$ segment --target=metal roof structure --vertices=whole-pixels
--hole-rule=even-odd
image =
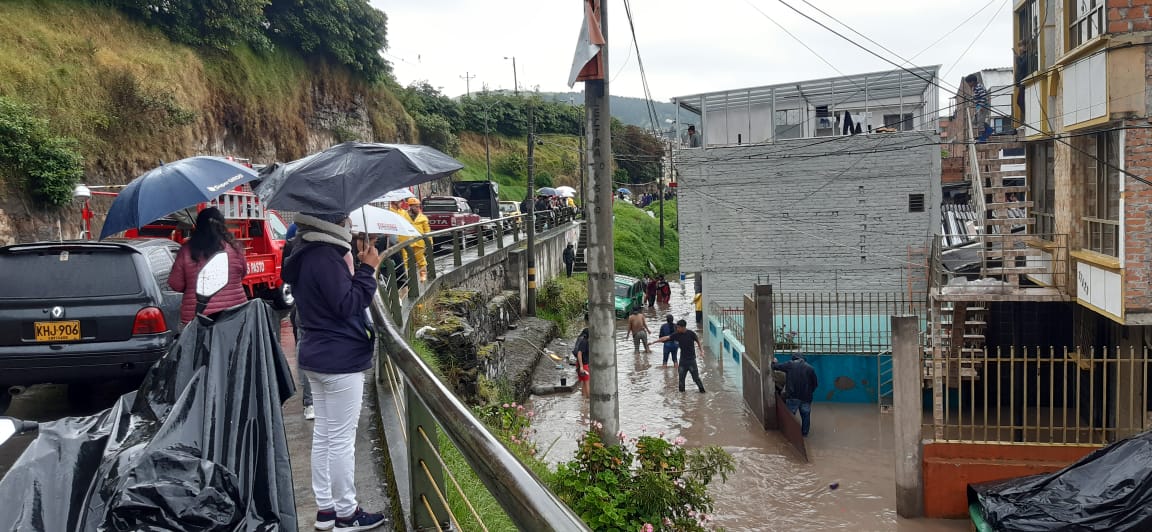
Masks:
[[[870,100],[908,99],[910,104],[921,99],[926,92],[938,84],[940,64],[899,70],[884,71],[747,88],[733,89],[672,98],[672,102],[695,114],[701,114],[703,104],[709,111],[732,107],[776,103],[776,107],[789,107],[803,102],[813,106],[859,106]]]

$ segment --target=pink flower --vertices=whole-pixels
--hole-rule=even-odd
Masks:
[[[531,410],[525,414],[528,418],[532,418],[535,417],[535,412]]]
[[[688,441],[685,438],[681,436],[677,436],[673,441],[674,444],[678,446],[683,445]]]
[[[648,523],[646,523],[641,527],[641,532],[654,532],[654,528],[652,524]]]
[[[508,408],[511,406],[507,403],[505,403],[501,406],[504,408]]]
[[[646,425],[642,425],[640,430],[643,432],[646,432],[647,428],[647,426]]]
[[[516,407],[518,411],[522,411],[524,410],[524,406],[522,405],[517,405],[517,407]]]
[[[662,521],[665,526],[672,526],[673,524],[672,520],[670,518],[666,517],[662,519]]]
[[[516,407],[517,405],[517,403],[516,402],[512,402],[511,405],[512,407]]]

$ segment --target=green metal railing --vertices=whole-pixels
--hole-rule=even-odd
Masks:
[[[378,274],[379,290],[370,308],[382,349],[376,369],[377,379],[392,390],[408,457],[408,479],[397,478],[397,482],[407,482],[410,489],[412,526],[416,529],[461,530],[458,517],[451,512],[446,495],[454,491],[464,500],[469,512],[482,529],[487,530],[482,516],[478,514],[454,475],[446,466],[438,447],[440,430],[457,449],[484,485],[518,528],[525,530],[588,530],[584,523],[512,454],[449,389],[412,349],[407,340],[411,332],[411,318],[405,315],[403,299],[414,305],[437,277],[463,264],[468,249],[474,249],[477,259],[486,255],[492,243],[499,251],[506,247],[507,232],[516,243],[527,224],[526,214],[482,222],[429,233],[419,238],[402,242],[385,250]],[[536,213],[538,228],[547,229],[565,226],[575,218],[575,211],[545,211]],[[420,282],[416,254],[409,252],[418,241],[425,241],[427,284]],[[391,257],[407,255],[406,264],[397,268]],[[437,243],[450,244],[450,249],[437,248]],[[449,254],[452,258],[452,267],[446,267]],[[438,259],[443,266],[438,270],[436,266]]]

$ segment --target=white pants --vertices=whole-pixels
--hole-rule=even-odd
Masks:
[[[334,509],[339,517],[350,517],[357,509],[355,482],[355,439],[362,403],[364,384],[364,373],[338,374],[327,374],[304,371],[311,387],[315,417],[313,434],[311,460],[312,486],[318,510]]]

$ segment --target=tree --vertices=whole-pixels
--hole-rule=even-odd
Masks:
[[[612,129],[612,150],[617,167],[626,172],[631,183],[644,183],[657,180],[661,177],[663,166],[664,146],[663,142],[649,131],[633,125],[623,126],[614,121]]]
[[[192,45],[227,50],[241,43],[247,44],[258,50],[270,49],[271,44],[264,31],[266,21],[264,11],[270,0],[113,0],[114,5],[126,12],[161,28],[172,40]]]
[[[374,8],[365,0],[329,0],[321,2],[306,0],[272,0],[264,10],[270,35],[278,42],[296,49],[304,53],[327,57],[347,66],[374,80],[383,79],[390,71],[390,66],[378,53],[387,47],[386,31],[387,17],[383,12]]]

